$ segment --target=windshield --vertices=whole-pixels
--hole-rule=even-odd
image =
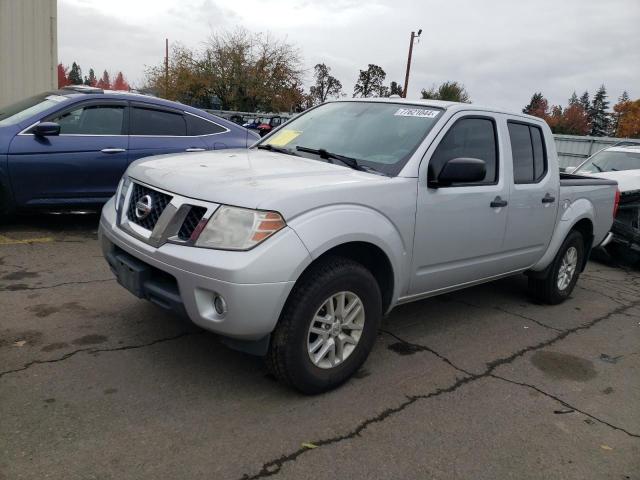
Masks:
[[[0,126],[14,125],[55,105],[68,100],[68,97],[63,96],[50,93],[43,93],[4,107],[0,107]]]
[[[593,173],[619,171],[640,169],[640,152],[628,151],[618,151],[604,150],[592,156],[583,166],[575,172],[586,173]]]
[[[363,164],[389,175],[396,175],[402,168],[436,122],[444,110],[432,107],[376,102],[334,102],[322,105],[289,121],[284,127],[261,143],[271,145],[301,156],[317,159],[318,155],[306,152],[301,152],[295,147],[303,147],[307,149],[320,149],[333,154],[356,159],[359,164]]]

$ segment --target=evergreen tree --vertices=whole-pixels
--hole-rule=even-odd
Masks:
[[[110,78],[108,72],[105,70],[103,73],[102,77],[97,83],[97,87],[103,89],[110,89],[111,87]]]
[[[574,91],[568,102],[569,106],[578,105],[580,105],[580,101],[575,91]]]
[[[90,86],[95,87],[97,83],[97,79],[94,72],[93,68],[90,68],[88,78],[86,75],[84,78],[84,84]]]
[[[609,102],[607,99],[606,89],[604,85],[601,86],[593,97],[589,112],[591,121],[591,130],[590,134],[593,136],[607,136],[610,132],[610,116],[607,110],[609,106]]]
[[[82,78],[82,74],[80,66],[75,62],[73,62],[72,66],[69,72],[68,77],[69,84],[74,85],[81,85],[83,82]]]
[[[548,102],[541,92],[537,92],[532,95],[531,99],[529,104],[524,107],[523,113],[539,117],[540,118],[545,118],[549,116],[548,107]]]
[[[585,90],[585,91],[581,96],[579,100],[580,105],[586,113],[587,115],[587,120],[591,125],[591,116],[590,112],[591,110],[590,97],[588,91]]]

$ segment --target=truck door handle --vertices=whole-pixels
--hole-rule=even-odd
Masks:
[[[121,153],[126,151],[126,149],[120,148],[105,148],[100,151],[103,153],[112,154],[117,153]]]
[[[198,152],[205,151],[205,149],[203,148],[193,147],[191,147],[184,150],[187,152]]]
[[[508,203],[506,200],[502,200],[500,196],[497,196],[490,204],[491,209],[492,208],[497,208],[504,207],[508,205]]]
[[[555,202],[555,197],[548,193],[541,199],[542,203],[551,203]]]

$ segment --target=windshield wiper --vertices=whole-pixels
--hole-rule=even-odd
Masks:
[[[278,147],[276,147],[270,144],[261,144],[257,146],[258,149],[262,149],[275,152],[280,153],[291,155],[297,155],[292,150],[284,148]]]
[[[357,159],[330,152],[323,148],[317,149],[310,148],[302,146],[297,146],[295,150],[315,154],[321,158],[333,163],[331,160],[337,160],[354,170],[365,171],[372,173],[383,174],[374,168],[360,163]]]

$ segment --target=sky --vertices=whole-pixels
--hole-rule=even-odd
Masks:
[[[551,104],[565,105],[572,92],[594,91],[604,83],[613,104],[625,89],[633,99],[640,97],[640,0],[296,0],[58,0],[58,58],[65,66],[78,61],[85,75],[92,66],[98,75],[105,69],[112,73],[121,70],[134,87],[143,85],[145,67],[161,64],[164,56],[164,39],[199,49],[212,33],[242,27],[254,32],[267,32],[298,47],[306,70],[306,86],[311,86],[313,65],[324,62],[342,83],[344,92],[351,96],[359,71],[371,63],[381,66],[387,73],[387,84],[393,80],[403,85],[410,32],[423,29],[419,42],[415,44],[407,98],[420,98],[420,90],[451,79],[463,83],[474,103],[514,110],[521,110],[534,92],[542,92]]]

